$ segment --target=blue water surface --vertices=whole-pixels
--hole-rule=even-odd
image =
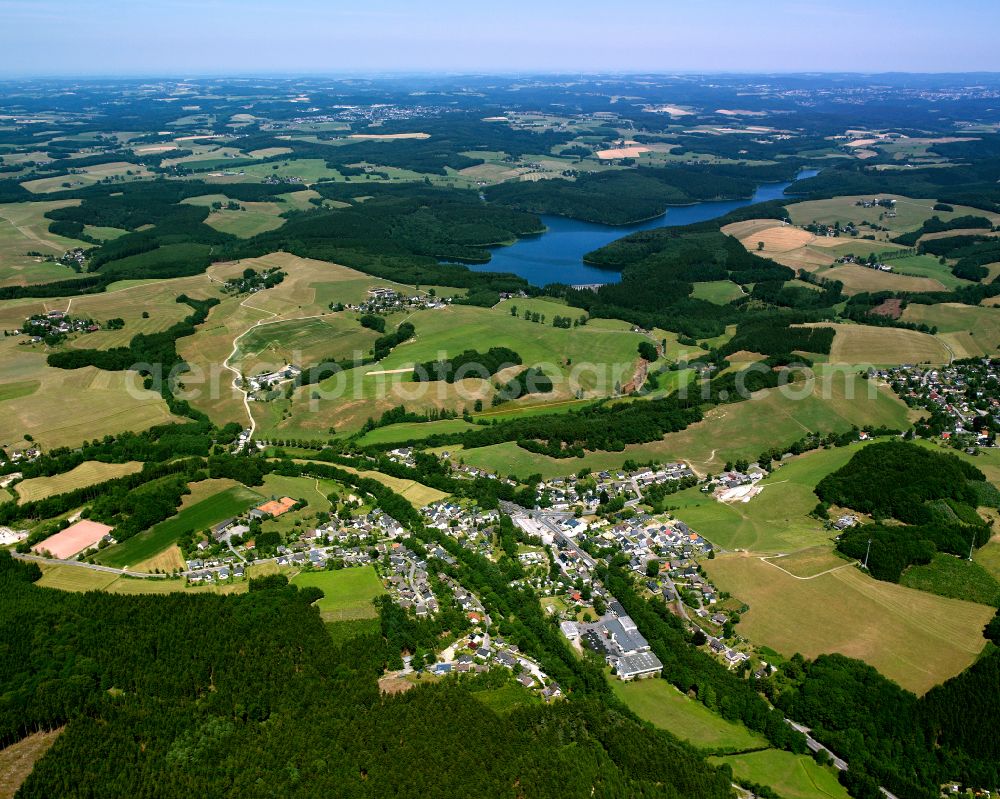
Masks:
[[[740,207],[783,198],[785,189],[792,183],[761,184],[751,199],[741,200],[702,202],[687,206],[669,208],[664,215],[632,225],[611,226],[548,215],[540,216],[548,231],[540,235],[520,239],[513,245],[493,249],[490,263],[470,266],[472,270],[515,273],[537,287],[557,282],[572,285],[619,282],[621,273],[585,264],[582,256],[633,232],[663,227],[680,226],[716,218]],[[817,174],[816,170],[805,170],[796,177],[802,179]]]

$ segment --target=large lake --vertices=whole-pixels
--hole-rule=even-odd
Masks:
[[[712,219],[747,205],[783,198],[785,189],[792,183],[773,183],[760,186],[751,199],[741,200],[704,202],[686,206],[669,208],[664,215],[632,225],[610,226],[549,215],[540,216],[548,231],[540,235],[521,239],[513,245],[494,249],[490,263],[469,266],[472,270],[515,273],[538,287],[557,282],[573,285],[618,282],[621,273],[588,265],[582,261],[584,255],[632,232],[662,227],[679,226]],[[796,177],[802,179],[817,174],[816,170],[805,170]]]

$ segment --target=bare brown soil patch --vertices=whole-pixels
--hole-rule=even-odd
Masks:
[[[11,799],[30,774],[35,764],[49,749],[64,729],[62,727],[52,731],[37,732],[0,751],[0,799]]]
[[[379,679],[378,684],[381,693],[388,694],[397,694],[405,692],[413,688],[416,684],[399,676],[386,676]]]
[[[897,319],[901,317],[903,309],[901,300],[897,299],[887,299],[879,305],[872,309],[871,313],[886,316],[893,319]]]

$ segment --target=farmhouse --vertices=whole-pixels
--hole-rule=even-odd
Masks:
[[[112,532],[112,527],[89,520],[81,520],[62,531],[48,538],[31,548],[34,553],[43,553],[48,552],[53,558],[62,559],[71,558],[97,544]]]

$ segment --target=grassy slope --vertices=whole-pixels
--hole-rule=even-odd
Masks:
[[[143,464],[139,462],[129,462],[121,464],[111,464],[94,461],[86,461],[68,472],[50,477],[43,477],[24,480],[15,487],[21,502],[35,501],[90,485],[137,472],[142,469]]]
[[[677,433],[668,434],[662,441],[628,447],[621,453],[603,452],[588,453],[585,459],[556,459],[527,452],[510,443],[463,451],[459,455],[466,463],[505,475],[513,473],[523,477],[536,472],[547,478],[575,473],[585,465],[595,469],[618,468],[626,460],[685,460],[700,472],[719,472],[726,461],[744,457],[755,460],[762,450],[781,444],[790,444],[810,431],[828,432],[849,430],[852,425],[866,427],[883,425],[903,430],[909,426],[906,406],[889,391],[859,378],[853,371],[821,366],[811,392],[800,398],[774,391],[765,391],[744,402],[715,407],[706,412],[704,420]]]
[[[625,682],[615,679],[611,681],[613,692],[636,714],[660,728],[665,729],[697,746],[718,751],[738,751],[767,746],[765,739],[740,725],[726,720],[712,712],[702,704],[682,694],[663,679],[651,679]]]
[[[738,778],[770,786],[784,799],[848,799],[848,793],[839,783],[835,773],[829,768],[821,767],[810,757],[772,749],[766,751],[716,758],[712,762],[728,764]]]
[[[106,565],[124,567],[143,561],[174,544],[187,529],[200,532],[225,519],[241,513],[260,500],[261,494],[241,486],[227,489],[191,506],[154,527],[100,553],[99,560]]]
[[[293,583],[300,586],[316,586],[323,590],[325,596],[316,603],[325,621],[340,621],[352,619],[373,618],[376,614],[371,600],[386,592],[373,567],[369,566],[332,571],[304,572],[293,578]]]
[[[695,282],[692,296],[697,299],[701,299],[718,304],[725,304],[742,297],[744,293],[740,286],[730,281],[713,281],[709,282]]]
[[[902,319],[907,322],[922,323],[939,328],[937,336],[952,348],[957,358],[974,357],[984,355],[995,356],[1000,342],[1000,312],[995,308],[946,303],[932,306],[911,304],[905,309]]]
[[[671,497],[670,504],[677,508],[676,515],[723,549],[739,549],[762,553],[788,552],[818,544],[829,544],[830,533],[824,530],[821,522],[807,516],[817,503],[813,489],[822,478],[846,464],[857,451],[859,446],[852,446],[809,452],[782,465],[760,483],[763,492],[746,503],[723,504],[696,488],[685,490]]]
[[[359,439],[358,443],[363,446],[425,438],[437,434],[445,434],[459,432],[475,428],[475,426],[461,419],[451,419],[436,422],[424,423],[401,423],[371,430]]]
[[[751,606],[739,625],[739,632],[757,644],[765,645],[788,657],[798,651],[809,658],[831,651],[862,659],[907,689],[920,693],[958,673],[975,660],[985,643],[981,630],[993,613],[993,608],[946,598],[873,579],[848,564],[837,570],[811,579],[798,579],[750,554],[720,556],[703,564],[714,584]]]

